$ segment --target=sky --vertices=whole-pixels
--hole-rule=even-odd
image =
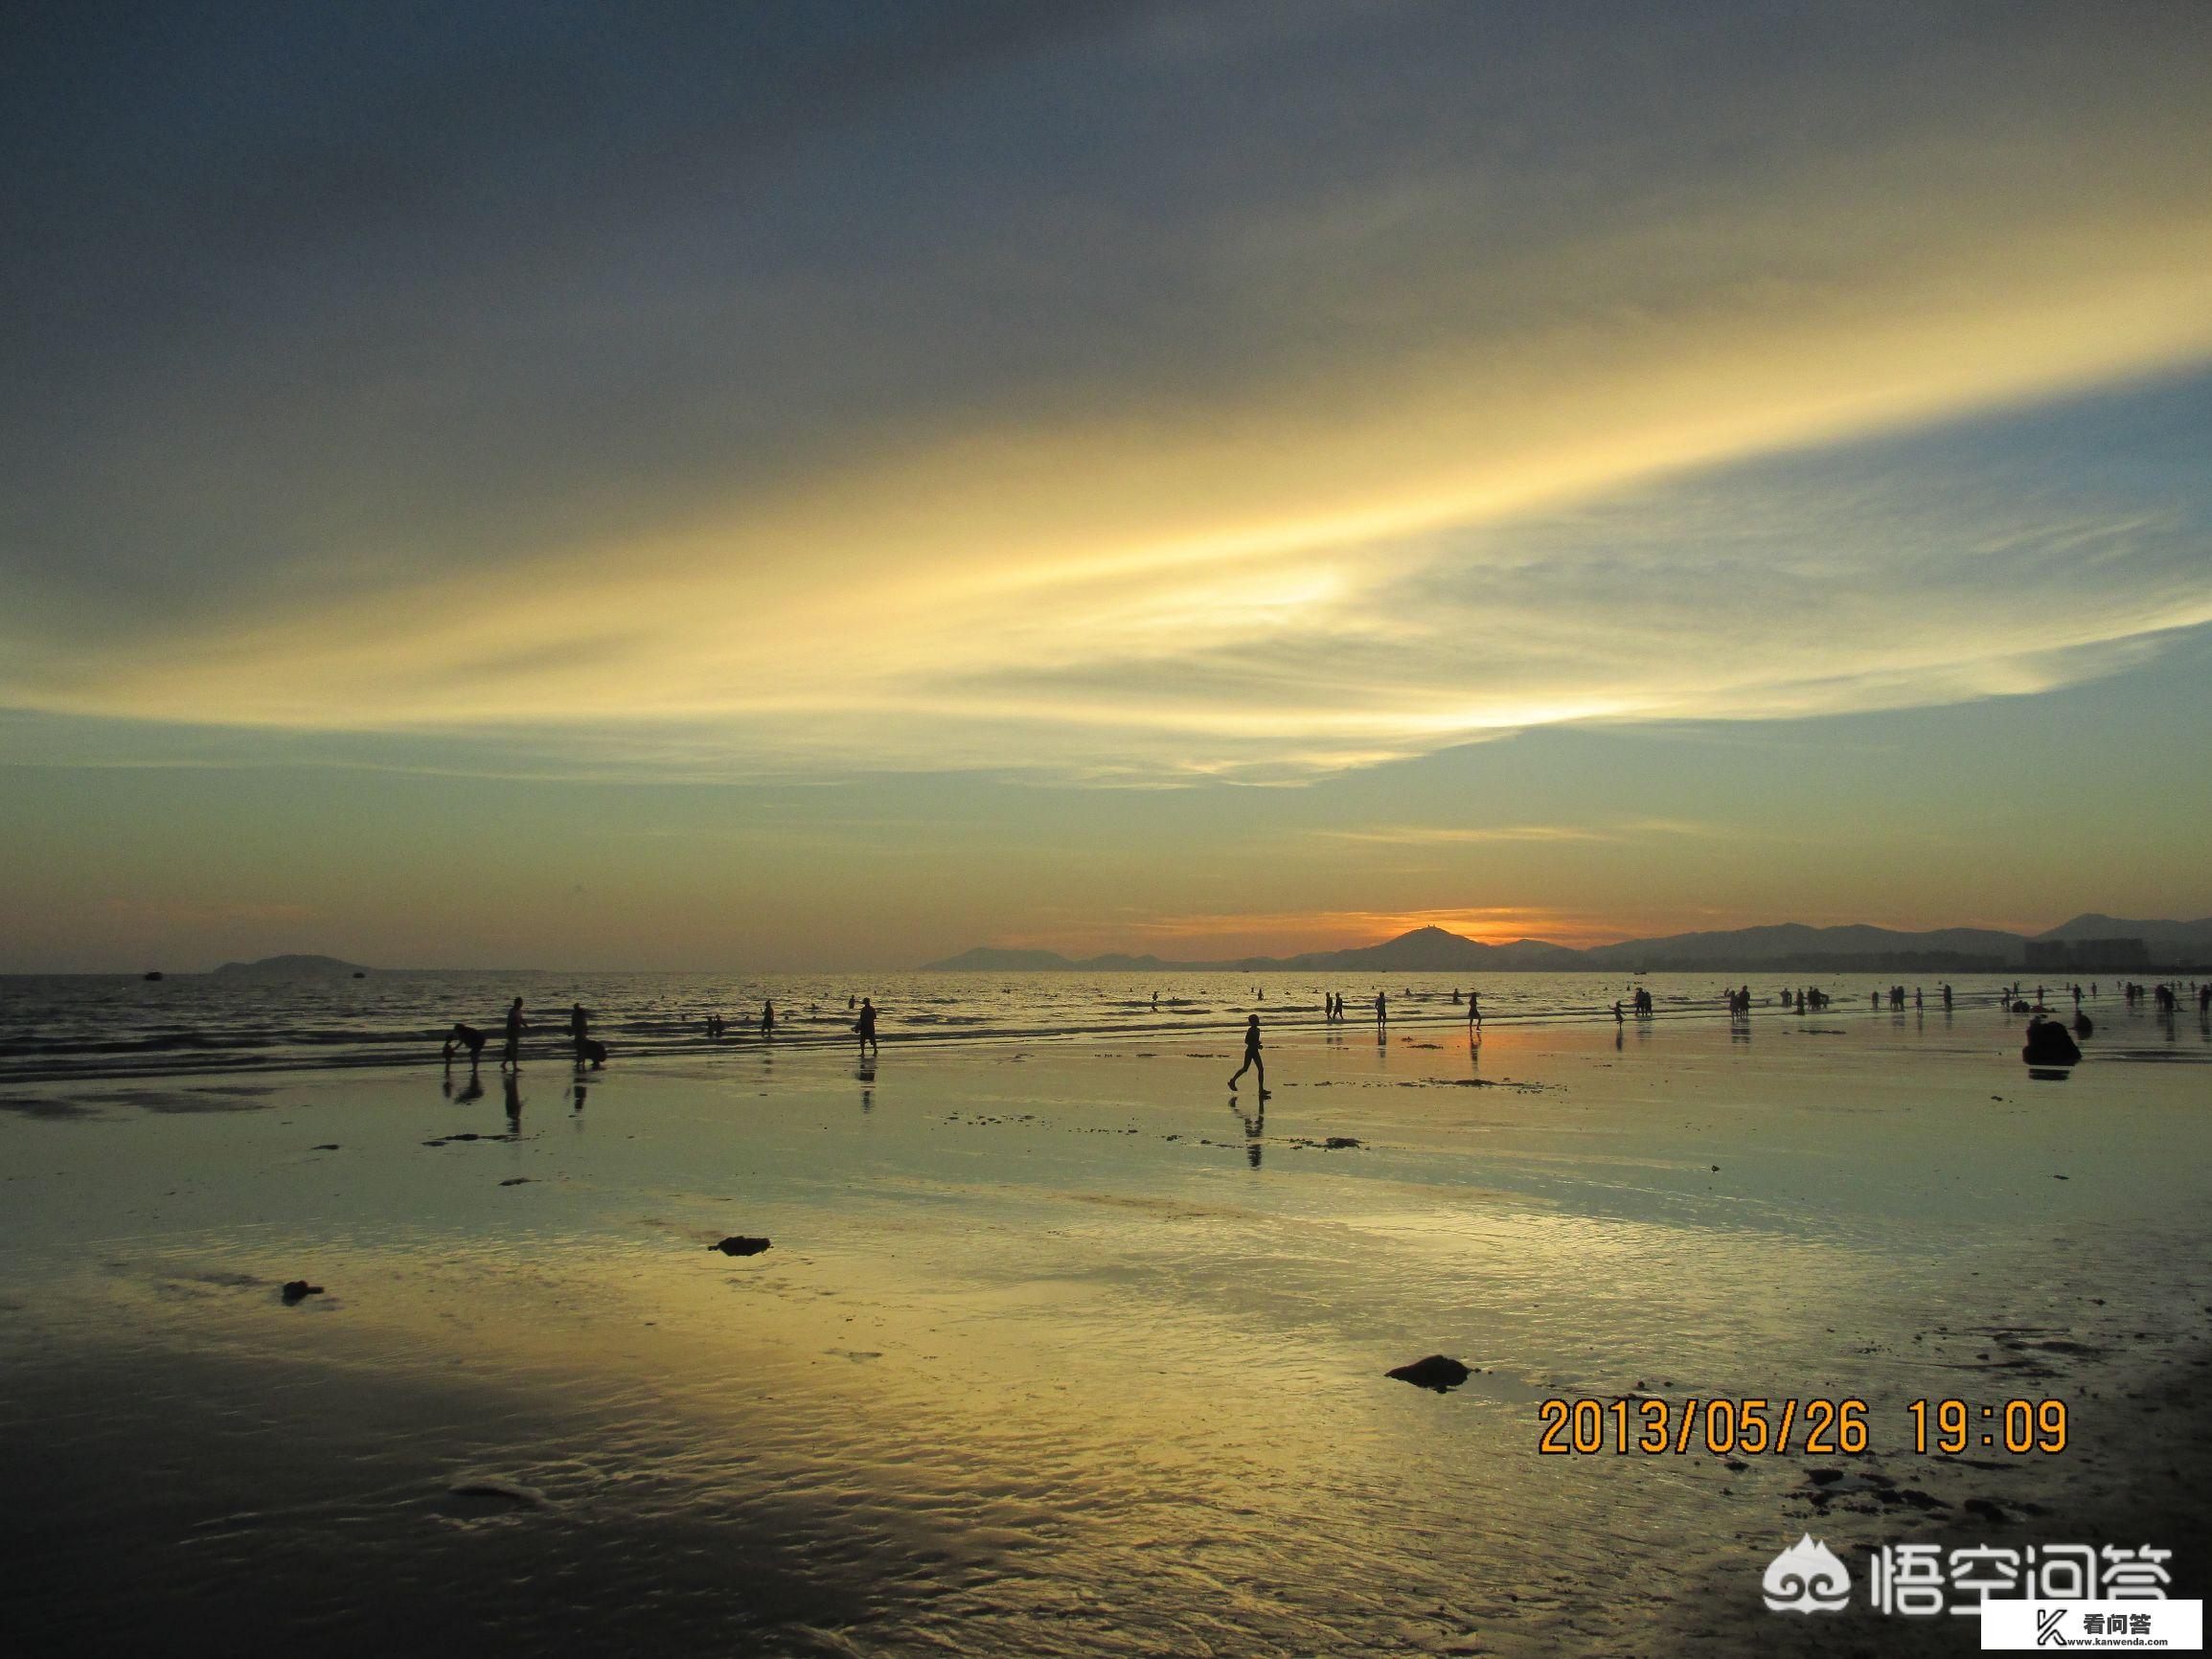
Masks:
[[[2212,795],[2212,7],[1386,4],[100,6],[11,6],[0,61],[0,971],[180,968],[293,949],[393,966],[896,968],[983,943],[1214,957],[1367,943],[1419,923],[1570,943],[1777,920],[2045,928],[2074,914],[2212,914],[2201,835]]]

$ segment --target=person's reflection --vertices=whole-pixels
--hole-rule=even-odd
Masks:
[[[457,1103],[470,1103],[482,1098],[485,1091],[479,1071],[472,1066],[467,1081],[455,1098]]]
[[[1247,1154],[1250,1167],[1256,1170],[1262,1167],[1266,1106],[1264,1101],[1257,1102],[1255,1111],[1246,1115],[1238,1100],[1231,1100],[1229,1110],[1239,1119],[1248,1144]]]
[[[442,1094],[445,1099],[450,1102],[454,1097],[453,1067],[449,1055],[445,1062],[442,1082]]]
[[[871,1060],[858,1065],[854,1076],[862,1084],[861,1095],[861,1107],[864,1114],[873,1111],[873,1088],[877,1076],[877,1066]]]
[[[1617,1022],[1615,1035],[1615,1048],[1617,1053],[1622,1051],[1624,1044],[1624,1027]]]
[[[502,1073],[505,1098],[505,1110],[510,1125],[510,1137],[518,1137],[523,1102],[519,1092],[519,1071]]]
[[[572,1111],[581,1114],[586,1105],[587,1090],[583,1077],[580,1074],[574,1079],[572,1097]]]

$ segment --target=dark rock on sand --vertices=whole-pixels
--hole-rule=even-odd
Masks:
[[[1391,1370],[1386,1376],[1443,1394],[1466,1382],[1471,1374],[1463,1363],[1440,1354],[1432,1354],[1415,1362]]]
[[[770,1248],[770,1240],[764,1237],[730,1236],[708,1247],[731,1257],[749,1257],[765,1251]]]
[[[2069,1066],[2082,1060],[2082,1050],[2063,1026],[2054,1021],[2038,1021],[2028,1026],[2025,1043],[2021,1052],[2023,1060],[2032,1066]]]
[[[288,1306],[294,1305],[309,1296],[323,1294],[324,1287],[302,1279],[288,1282],[283,1285],[281,1293],[284,1303]]]

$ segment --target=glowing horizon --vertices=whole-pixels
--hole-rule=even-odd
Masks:
[[[1980,925],[1997,917],[2212,912],[2189,839],[2208,802],[2188,704],[2212,631],[2212,21],[2201,9],[1768,18],[1722,7],[1503,12],[1225,5],[1011,21],[959,11],[647,22],[616,45],[591,21],[501,5],[403,39],[370,18],[25,33],[7,146],[21,234],[0,269],[21,305],[0,346],[9,510],[0,522],[0,758],[26,785],[0,844],[36,876],[1,965],[200,960],[296,948],[394,960],[917,961],[1013,937],[1313,939],[1323,918],[1519,917],[1630,938],[1679,917]],[[1736,741],[1777,744],[1766,769],[1729,758]],[[1131,850],[1172,836],[1179,869]],[[2040,792],[2079,788],[2062,824]]]

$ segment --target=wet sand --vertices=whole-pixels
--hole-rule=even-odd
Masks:
[[[2203,1216],[2208,1043],[2195,1023],[2131,1022],[2064,1083],[2028,1079],[2015,1023],[1985,1014],[1665,1022],[1661,1027],[1494,1026],[1476,1053],[1450,1028],[1269,1035],[1269,1102],[1227,1091],[1239,1036],[900,1049],[868,1069],[831,1050],[629,1061],[585,1077],[532,1062],[511,1102],[494,1068],[467,1101],[467,1069],[15,1086],[0,1104],[1,1606],[36,1651],[162,1648],[187,1616],[249,1652],[302,1637],[333,1653],[427,1650],[1099,1653],[1974,1651],[1973,1620],[1773,1616],[1757,1600],[1765,1562],[1808,1529],[1853,1561],[1878,1542],[2151,1543],[2175,1549],[2176,1594],[2202,1594],[2201,1410],[2212,1278]],[[1869,1456],[1539,1456],[1541,1399],[1867,1399]],[[2064,1398],[2071,1440],[2059,1455],[1916,1455],[1906,1400]],[[1466,1385],[1438,1396],[1383,1375],[1432,1352],[1473,1368]],[[733,1259],[710,1248],[728,1235],[767,1236],[768,1251]]]

